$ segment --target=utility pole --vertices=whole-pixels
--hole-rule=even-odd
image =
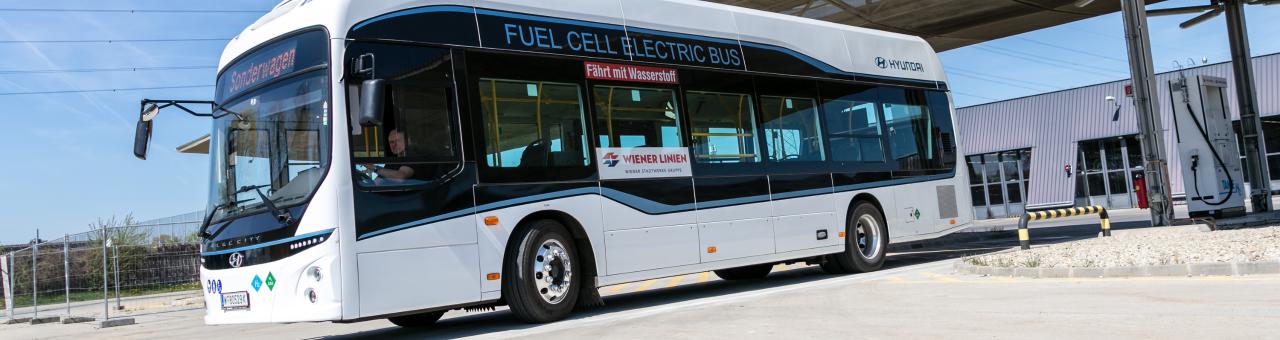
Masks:
[[[1128,52],[1137,117],[1137,123],[1142,141],[1141,145],[1151,221],[1154,226],[1164,226],[1171,225],[1173,214],[1170,192],[1166,153],[1163,143],[1163,127],[1157,108],[1157,96],[1145,7],[1145,0],[1121,0]]]
[[[1244,15],[1244,0],[1226,0],[1223,4],[1225,10],[1228,36],[1230,45],[1241,127],[1241,138],[1243,142],[1246,161],[1246,176],[1251,184],[1250,197],[1254,213],[1273,211],[1270,192],[1271,192],[1264,139],[1257,107],[1255,85],[1253,77],[1252,61]]]

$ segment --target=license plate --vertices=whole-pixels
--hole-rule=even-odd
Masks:
[[[250,303],[249,294],[246,290],[242,292],[221,293],[222,310],[234,310],[249,309]]]

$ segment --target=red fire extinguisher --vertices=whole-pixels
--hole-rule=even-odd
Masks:
[[[1137,200],[1138,208],[1143,209],[1148,209],[1149,205],[1148,198],[1146,192],[1145,180],[1140,172],[1139,174],[1135,174],[1135,177],[1133,181],[1134,188],[1134,192],[1137,196]]]

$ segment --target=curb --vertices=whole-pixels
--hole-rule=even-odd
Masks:
[[[95,320],[94,318],[85,317],[69,316],[63,318],[61,322],[63,324],[69,324],[80,323],[91,322]]]
[[[1110,278],[1215,276],[1267,275],[1280,274],[1280,261],[1270,261],[1227,263],[1208,263],[1129,267],[1087,267],[1053,268],[1004,267],[982,266],[966,263],[963,258],[955,261],[954,268],[956,272],[979,275],[1033,278]]]
[[[29,324],[34,325],[53,323],[58,323],[62,319],[58,316],[49,316],[47,317],[37,317],[29,319]]]
[[[97,329],[124,326],[136,324],[134,318],[130,317],[124,318],[119,318],[103,320],[99,321],[96,326]]]
[[[6,320],[2,322],[0,322],[0,324],[11,325],[13,324],[28,323],[33,319],[29,317],[21,317],[19,318],[14,318]]]

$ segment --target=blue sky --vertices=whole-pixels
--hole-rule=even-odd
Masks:
[[[955,92],[955,103],[958,107],[1129,78],[1126,44],[1123,37],[1123,23],[1120,14],[1116,13],[940,53],[940,57],[948,74],[950,88]],[[1230,60],[1224,15],[1184,30],[1177,26],[1195,15],[1149,17],[1154,65],[1158,72],[1174,70],[1174,59],[1185,66],[1191,57],[1197,65],[1206,57],[1211,64]],[[1251,38],[1251,50],[1255,56],[1280,52],[1280,22],[1280,6],[1254,6],[1247,6],[1246,20]],[[1150,6],[1150,9],[1206,4],[1205,0],[1174,0]],[[1039,62],[1028,60],[1038,58]]]
[[[8,165],[0,168],[0,191],[8,195],[0,206],[0,243],[24,242],[32,238],[38,227],[45,237],[89,230],[87,225],[98,218],[131,213],[144,220],[200,210],[206,204],[208,169],[206,156],[176,153],[176,146],[208,132],[209,122],[167,110],[157,121],[150,160],[143,162],[131,156],[132,138],[140,98],[211,99],[212,87],[186,89],[34,95],[0,95],[0,116],[5,122],[5,133],[0,133],[0,150]],[[958,107],[1126,78],[1128,74],[1121,19],[1117,13],[942,53]],[[211,85],[224,41],[195,42],[36,44],[0,42],[0,93]],[[229,38],[254,21],[260,14],[205,14],[45,13],[0,11],[0,41],[199,38]],[[1210,63],[1226,61],[1229,57],[1224,24],[1221,17],[1184,31],[1176,25],[1191,16],[1151,17],[1156,69],[1169,70],[1173,60],[1208,58]],[[275,0],[226,0],[214,2],[140,1],[43,2],[0,0],[0,9],[24,8],[199,9],[264,10],[276,4]],[[1249,6],[1248,15],[1254,55],[1279,52],[1280,6]],[[14,70],[85,69],[160,66],[206,66],[200,69],[155,71],[9,74]],[[1200,4],[1204,1],[1170,1],[1154,7]]]

